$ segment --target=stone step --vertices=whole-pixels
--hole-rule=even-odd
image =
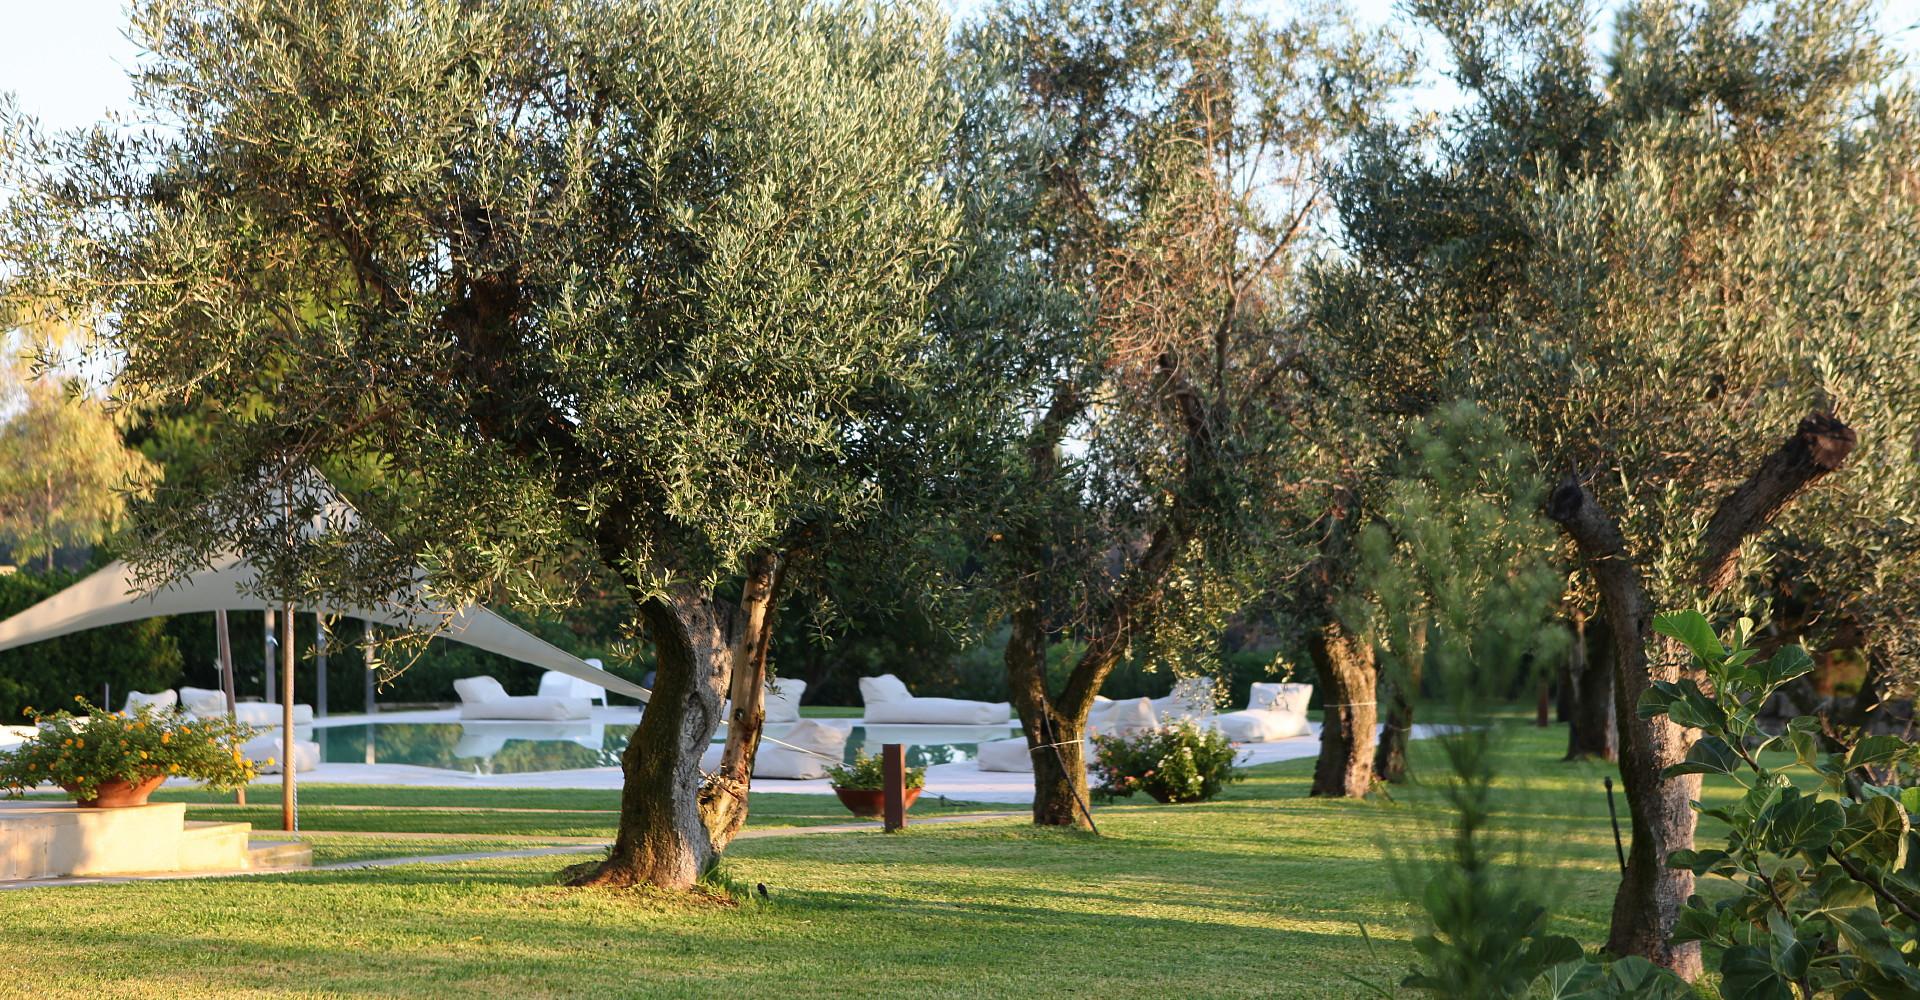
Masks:
[[[245,866],[251,830],[251,824],[213,821],[185,821],[179,841],[179,871],[232,871]]]
[[[312,847],[308,843],[252,840],[248,845],[249,868],[255,869],[304,868],[312,865]]]

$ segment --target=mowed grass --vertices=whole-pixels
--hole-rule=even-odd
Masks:
[[[522,837],[612,837],[617,826],[619,791],[551,789],[475,789],[315,784],[297,786],[302,831],[489,834]],[[269,784],[250,787],[247,806],[238,805],[232,793],[213,793],[190,787],[163,787],[152,796],[154,801],[186,801],[188,820],[247,822],[270,838],[282,828],[279,785]],[[833,796],[754,792],[748,827],[799,827],[845,823],[854,819]],[[913,807],[912,816],[958,815],[1023,808],[922,797]],[[62,800],[59,793],[40,793],[30,797]]]
[[[748,890],[736,905],[690,904],[645,892],[577,891],[556,885],[556,872],[576,858],[546,857],[253,877],[0,892],[0,979],[11,992],[48,996],[338,996],[663,997],[827,995],[865,997],[1354,997],[1362,992],[1348,974],[1392,984],[1410,962],[1411,917],[1390,857],[1407,860],[1438,831],[1430,791],[1398,788],[1391,800],[1331,801],[1306,798],[1311,760],[1261,767],[1216,802],[1189,805],[1117,804],[1097,809],[1102,836],[1031,828],[1016,820],[914,827],[902,834],[838,833],[741,840],[728,854],[721,881],[740,888],[766,884],[768,901]],[[1504,756],[1503,823],[1528,839],[1528,864],[1553,897],[1557,928],[1591,944],[1602,940],[1617,872],[1599,765],[1559,763],[1564,730],[1514,727]],[[454,838],[410,841],[438,854],[521,829],[518,802],[545,811],[539,830],[579,829],[557,811],[608,793],[462,791],[440,812],[419,789],[315,789],[303,797],[312,815],[332,804],[340,821],[433,822]],[[767,795],[766,818],[811,815],[803,805]],[[362,850],[407,848],[366,832]],[[409,811],[351,810],[346,805],[410,805]],[[1431,748],[1416,744],[1416,764],[1429,760]]]

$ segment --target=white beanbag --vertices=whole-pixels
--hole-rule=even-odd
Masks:
[[[170,689],[154,694],[149,694],[137,691],[130,691],[127,695],[123,710],[130,714],[138,712],[141,708],[150,706],[157,711],[164,712],[172,710],[178,705],[179,699],[175,691]]]
[[[753,777],[773,779],[813,779],[826,777],[828,765],[844,759],[848,731],[814,720],[803,720],[778,737],[780,745],[763,738],[755,754]],[[712,772],[719,767],[724,750],[724,743],[714,743],[702,756],[701,767]]]

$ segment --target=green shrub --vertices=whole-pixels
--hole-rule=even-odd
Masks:
[[[1096,755],[1090,774],[1099,782],[1094,794],[1106,799],[1129,796],[1142,790],[1159,802],[1184,802],[1209,800],[1241,775],[1234,766],[1236,752],[1224,735],[1213,729],[1204,729],[1185,720],[1132,736],[1101,736],[1094,739]]]
[[[182,658],[176,643],[166,632],[165,619],[147,619],[74,633],[0,652],[0,724],[20,724],[25,707],[69,705],[77,694],[100,698],[103,687],[111,688],[111,700],[117,705],[130,690],[153,692],[175,687],[182,677]],[[58,571],[44,574],[18,572],[0,577],[0,620],[18,613],[74,583],[82,574]]]
[[[1916,758],[1916,745],[1896,735],[1866,735],[1838,753],[1822,748],[1820,720],[1802,715],[1776,735],[1760,730],[1756,716],[1770,694],[1814,669],[1812,659],[1798,646],[1784,646],[1763,661],[1750,644],[1753,622],[1743,618],[1723,642],[1700,613],[1690,611],[1658,616],[1655,630],[1684,644],[1705,680],[1655,681],[1637,706],[1642,718],[1662,716],[1700,734],[1683,762],[1667,768],[1665,777],[1692,774],[1740,783],[1746,793],[1730,807],[1696,809],[1727,824],[1725,848],[1672,851],[1667,865],[1726,880],[1736,890],[1709,903],[1695,896],[1676,924],[1675,939],[1720,946],[1720,991],[1724,997],[1787,998],[1798,996],[1882,997],[1920,996],[1920,841],[1911,817],[1920,807],[1920,787],[1901,786]]]

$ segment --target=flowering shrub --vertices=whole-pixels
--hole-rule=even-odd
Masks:
[[[878,791],[884,789],[884,774],[882,758],[857,751],[854,763],[828,766],[831,784],[836,787],[852,790]],[[905,770],[903,787],[907,789],[924,787],[925,767],[910,767]]]
[[[1236,753],[1224,734],[1185,720],[1131,736],[1100,736],[1095,738],[1096,758],[1090,771],[1098,783],[1094,793],[1104,798],[1127,796],[1141,790],[1160,802],[1199,801],[1214,798],[1225,785],[1240,778],[1234,764]]]
[[[254,764],[242,753],[241,745],[253,735],[253,728],[225,719],[193,720],[177,713],[144,706],[134,713],[109,713],[78,698],[74,699],[89,713],[79,718],[64,710],[49,715],[27,710],[40,730],[35,736],[12,750],[0,752],[0,786],[13,798],[45,781],[63,787],[81,801],[94,799],[101,782],[119,780],[135,783],[157,774],[198,780],[216,789],[241,786],[256,775]]]

